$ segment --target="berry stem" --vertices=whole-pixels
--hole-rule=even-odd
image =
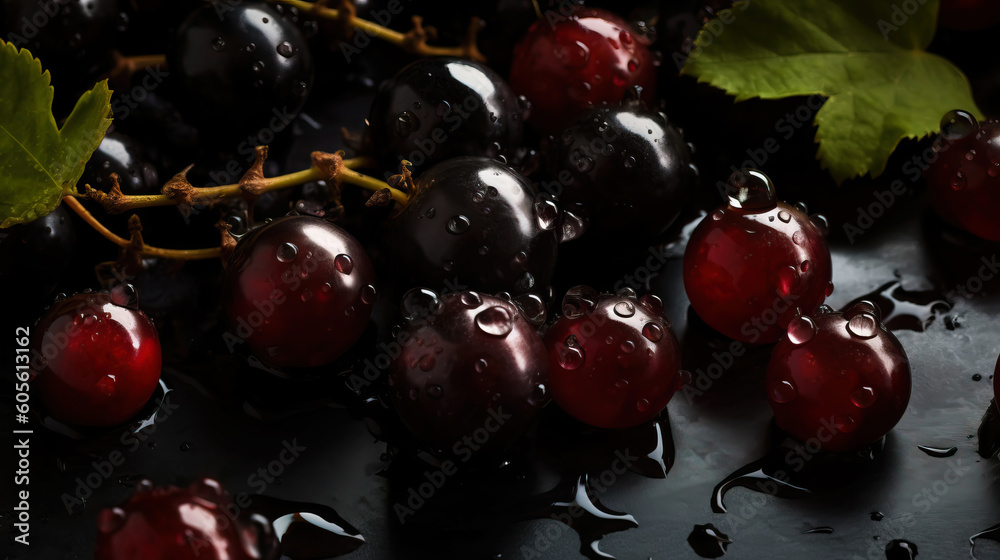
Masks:
[[[210,204],[244,195],[251,186],[255,195],[296,186],[318,180],[340,180],[376,192],[388,189],[394,201],[404,204],[409,200],[407,194],[373,177],[359,173],[350,168],[371,165],[370,158],[360,157],[340,161],[342,165],[322,166],[314,165],[307,169],[275,177],[251,176],[251,171],[239,183],[212,187],[197,188],[191,185],[185,177],[187,170],[183,171],[167,182],[163,189],[164,193],[157,195],[123,195],[115,182],[110,192],[98,191],[85,185],[85,195],[103,206],[108,213],[116,214],[140,208],[179,205]],[[339,158],[336,154],[321,154],[327,156]]]
[[[369,35],[398,46],[408,52],[421,56],[457,56],[471,59],[480,62],[486,62],[485,58],[476,46],[475,37],[479,26],[478,17],[470,21],[469,33],[462,45],[454,47],[446,47],[427,45],[428,36],[419,17],[415,16],[413,20],[414,27],[407,33],[401,33],[378,24],[355,16],[352,9],[342,10],[324,7],[320,2],[310,2],[302,0],[268,0],[272,2],[287,4],[315,16],[335,21],[340,21],[348,17],[350,26]]]
[[[184,260],[192,260],[218,258],[222,255],[220,247],[192,250],[180,250],[159,248],[145,245],[141,248],[141,254],[171,259]],[[77,200],[71,196],[63,197],[63,202],[93,228],[104,237],[122,248],[129,247],[130,241],[119,236],[110,231]]]

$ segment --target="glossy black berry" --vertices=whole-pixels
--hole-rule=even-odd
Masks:
[[[50,294],[68,266],[76,248],[76,233],[74,224],[66,210],[60,205],[55,211],[26,224],[20,224],[0,231],[0,279],[8,286],[20,285],[19,293],[27,299],[40,298]]]
[[[384,84],[373,102],[369,116],[369,137],[380,164],[386,171],[397,172],[401,159],[411,161],[415,174],[445,159],[461,156],[485,156],[495,158],[508,158],[520,146],[526,107],[498,74],[482,65],[458,58],[439,57],[419,60],[402,69],[396,76]]]
[[[398,270],[407,275],[411,284],[432,288],[446,288],[453,283],[490,293],[503,292],[520,293],[547,288],[555,262],[558,242],[557,232],[561,217],[555,203],[539,196],[534,186],[519,174],[497,161],[481,157],[454,158],[435,166],[417,178],[417,191],[392,223],[388,249]]]
[[[216,2],[202,7],[187,18],[178,31],[168,62],[185,116],[195,116],[203,120],[202,131],[232,135],[251,135],[251,143],[269,144],[275,134],[291,123],[306,101],[313,81],[313,63],[303,35],[294,25],[283,20],[277,12],[265,2],[254,1],[245,3]],[[228,126],[229,130],[213,130],[209,125]]]
[[[622,106],[598,108],[568,128],[555,140],[549,163],[549,170],[552,180],[545,183],[545,190],[558,197],[564,208],[591,218],[587,236],[620,239],[649,239],[665,231],[678,216],[695,183],[696,172],[692,165],[691,152],[678,129],[668,122],[664,114],[648,110],[638,103],[628,103]]]
[[[106,56],[110,51],[117,33],[123,25],[124,21],[119,9],[118,0],[68,0],[41,2],[37,0],[3,0],[0,10],[2,38],[30,51],[44,61],[46,68],[56,65],[70,68],[83,64],[91,63]]]
[[[98,190],[106,191],[111,188],[111,173],[117,174],[119,186],[124,194],[135,195],[158,194],[161,186],[157,171],[152,165],[145,161],[140,147],[134,140],[122,133],[113,131],[106,134],[98,148],[87,162],[82,180]]]

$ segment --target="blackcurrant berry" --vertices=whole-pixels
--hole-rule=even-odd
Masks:
[[[577,286],[568,291],[562,302],[563,316],[548,329],[545,339],[549,354],[549,372],[552,395],[557,404],[572,416],[590,425],[605,428],[624,428],[638,425],[657,416],[681,384],[679,343],[663,313],[662,303],[656,296],[648,295],[639,298],[629,289],[617,295],[601,295],[589,287]]]
[[[447,57],[437,57],[418,60],[404,68],[394,77],[383,85],[372,104],[368,119],[370,140],[379,162],[385,171],[397,172],[401,160],[410,161],[416,174],[434,164],[458,156],[486,156],[494,158],[510,158],[521,145],[524,118],[528,106],[515,95],[501,77],[487,67],[467,60]]]
[[[143,407],[152,395],[159,381],[161,368],[161,347],[155,327],[142,311],[123,306],[128,301],[119,301],[114,293],[81,293],[57,302],[40,318],[35,330],[34,343],[37,357],[33,363],[36,375],[33,382],[49,414],[60,421],[79,426],[112,426],[127,421]]]
[[[502,163],[483,157],[465,157],[448,160],[433,167],[417,179],[416,190],[405,207],[392,221],[387,251],[411,285],[445,289],[456,284],[483,291],[520,293],[547,289],[556,259],[560,212],[551,200],[540,197],[532,184]]]
[[[404,313],[423,303],[411,301],[415,297],[430,298],[424,308],[429,314],[413,317],[397,337],[403,349],[390,365],[390,386],[392,400],[403,422],[418,439],[437,450],[461,456],[471,451],[498,452],[508,448],[527,430],[541,406],[547,401],[546,350],[541,338],[515,305],[506,300],[472,291],[446,294],[440,302],[426,290],[416,290],[404,296]]]
[[[223,284],[223,303],[235,335],[246,342],[257,357],[270,364],[281,367],[309,367],[330,363],[348,350],[360,337],[367,325],[376,297],[374,272],[366,251],[350,234],[328,221],[310,216],[291,216],[274,220],[250,232],[240,239],[229,261]]]

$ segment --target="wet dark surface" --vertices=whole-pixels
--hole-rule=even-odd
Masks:
[[[725,354],[730,342],[708,331],[689,311],[681,282],[679,249],[651,282],[684,347],[684,367],[692,373],[692,385],[671,400],[665,421],[617,434],[587,430],[549,406],[535,430],[501,467],[465,464],[438,486],[434,460],[408,449],[378,441],[362,418],[363,403],[335,381],[307,381],[300,393],[283,389],[284,380],[223,360],[209,366],[174,364],[164,370],[170,405],[153,425],[135,434],[126,426],[77,441],[34,424],[31,473],[31,548],[13,547],[11,558],[90,559],[99,509],[123,502],[143,476],[158,484],[186,485],[203,476],[215,477],[233,494],[263,495],[330,507],[367,541],[341,558],[580,558],[582,551],[621,558],[696,559],[704,556],[704,526],[692,546],[692,527],[710,525],[730,541],[720,550],[726,559],[783,558],[835,559],[904,558],[919,547],[919,558],[967,558],[975,534],[975,558],[1000,558],[996,524],[1000,522],[1000,469],[996,460],[979,457],[977,431],[993,395],[991,377],[1000,347],[998,282],[986,281],[966,297],[955,286],[968,284],[980,258],[992,259],[996,246],[966,243],[923,213],[923,202],[915,196],[852,246],[833,233],[834,292],[828,303],[836,308],[873,293],[895,300],[893,312],[882,307],[910,358],[914,387],[907,412],[876,455],[861,468],[805,469],[811,492],[788,498],[736,485],[725,494],[726,513],[713,512],[713,491],[726,477],[767,456],[770,442],[777,442],[762,384],[769,347],[751,348],[730,364]],[[400,524],[398,507],[427,481],[435,490]],[[238,392],[226,390],[240,374],[259,386]],[[711,363],[723,364],[722,375],[712,380],[706,372]],[[387,438],[394,428],[391,419],[375,430]],[[282,463],[287,445],[297,446],[298,455]],[[8,399],[3,399],[0,415],[11,416]],[[1,513],[6,532],[11,511]],[[107,466],[113,451],[121,464]]]

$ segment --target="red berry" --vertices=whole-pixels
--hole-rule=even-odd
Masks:
[[[309,367],[330,363],[349,349],[360,337],[367,325],[376,297],[373,267],[363,247],[349,234],[331,222],[309,216],[291,216],[272,221],[246,235],[238,243],[228,265],[224,286],[224,304],[235,334],[247,342],[255,355],[270,364],[281,367]]]
[[[715,210],[696,227],[686,248],[683,269],[684,285],[692,306],[702,320],[716,330],[733,339],[752,343],[777,341],[798,309],[806,313],[814,311],[833,291],[831,257],[824,238],[825,218],[817,215],[810,218],[801,205],[793,206],[777,201],[773,185],[766,175],[755,169],[735,172],[728,183],[730,205]]]
[[[794,318],[787,328],[787,334],[774,348],[767,370],[767,394],[779,427],[802,441],[818,441],[826,451],[846,451],[873,443],[894,427],[905,412],[911,393],[911,378],[908,358],[898,339],[881,324],[881,315],[876,305],[862,300],[841,313],[830,312]]]
[[[529,122],[548,132],[556,131],[577,120],[591,107],[620,102],[628,90],[640,85],[643,100],[652,105],[655,83],[654,60],[643,37],[636,35],[622,18],[605,10],[593,8],[578,8],[571,16],[553,24],[546,20],[535,21],[524,39],[516,46],[510,74],[510,84],[516,93],[524,95],[533,105]]]
[[[937,157],[927,170],[926,176],[931,196],[931,205],[944,220],[980,237],[993,241],[1000,241],[1000,222],[996,218],[1000,209],[1000,122],[990,121],[980,126],[973,116],[963,111],[950,111],[942,120],[940,145],[936,145]]]
[[[40,357],[35,365],[37,375],[33,381],[49,414],[60,421],[81,426],[110,426],[123,423],[136,414],[152,396],[160,377],[162,356],[157,332],[151,320],[141,311],[118,305],[109,293],[81,293],[55,303],[40,319],[35,331],[35,347]]]
[[[436,449],[460,455],[466,450],[492,452],[507,449],[527,430],[541,406],[547,401],[546,350],[541,338],[516,305],[499,298],[469,291],[446,295],[440,303],[432,291],[417,289],[407,293],[403,300],[404,314],[412,318],[397,338],[403,350],[391,363],[389,381],[392,399],[403,422],[417,438]],[[412,311],[421,307],[430,314],[425,317]]]
[[[233,518],[229,512],[236,509],[231,499],[218,482],[210,479],[204,479],[186,488],[152,488],[148,481],[142,481],[136,493],[122,506],[102,510],[98,517],[98,535],[94,559],[101,560],[248,560],[260,558],[256,532]]]
[[[581,421],[601,428],[624,428],[638,425],[656,417],[669,401],[681,383],[679,343],[663,313],[662,303],[656,296],[648,295],[638,299],[630,289],[615,295],[601,295],[589,287],[578,286],[569,290],[562,302],[563,315],[548,331],[545,338],[549,353],[549,375],[553,398],[567,413]]]

